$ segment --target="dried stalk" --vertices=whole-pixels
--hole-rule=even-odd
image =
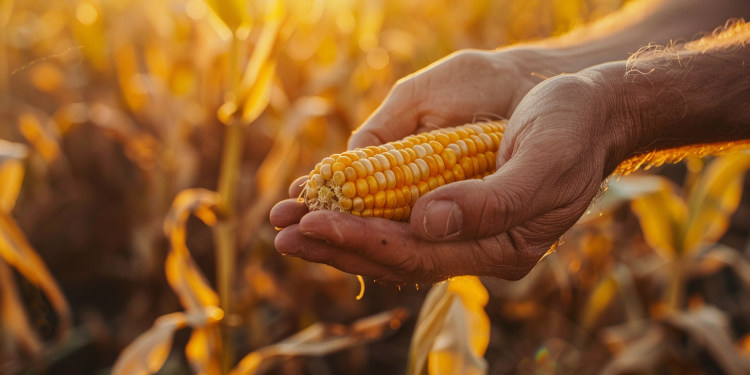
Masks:
[[[218,221],[214,231],[214,240],[216,252],[217,276],[217,284],[220,300],[220,307],[224,310],[226,318],[234,315],[234,307],[232,301],[232,286],[235,276],[236,243],[236,216],[234,206],[240,170],[241,157],[243,150],[242,133],[243,125],[239,117],[235,116],[233,121],[229,124],[225,132],[223,151],[217,190],[221,197],[221,201],[217,207]],[[222,374],[226,375],[230,370],[234,360],[230,327],[224,323],[221,327],[222,347],[222,356],[221,360]],[[236,94],[239,83],[239,40],[233,35],[230,53],[230,67],[229,78],[232,93]]]

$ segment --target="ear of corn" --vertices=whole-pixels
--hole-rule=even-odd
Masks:
[[[506,122],[486,122],[441,129],[408,137],[379,146],[371,146],[328,156],[310,172],[309,180],[301,196],[310,210],[334,210],[365,217],[378,217],[398,221],[409,221],[411,209],[420,197],[445,184],[472,178],[480,179],[495,171],[497,152]]]

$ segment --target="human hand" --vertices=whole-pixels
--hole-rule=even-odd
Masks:
[[[435,282],[457,275],[484,275],[513,279],[524,277],[565,231],[577,221],[599,190],[602,179],[629,153],[627,132],[616,124],[602,130],[601,123],[612,122],[613,94],[607,87],[608,81],[593,74],[577,74],[551,79],[538,86],[524,98],[509,121],[498,154],[498,172],[481,180],[467,180],[446,185],[421,197],[412,210],[410,223],[400,223],[377,218],[365,218],[328,211],[308,212],[303,203],[290,200],[279,203],[270,214],[274,226],[286,228],[277,235],[276,246],[280,252],[316,262],[326,263],[347,272],[361,274],[386,282]],[[412,113],[382,110],[399,104],[389,104],[389,99],[399,103],[398,88],[350,142],[351,148],[395,140],[421,129],[415,127],[456,125],[467,120],[442,109],[448,102],[437,105],[418,102]],[[403,135],[398,127],[387,125],[400,116],[406,116],[414,129]],[[301,178],[290,188],[290,197],[299,196]],[[470,107],[476,103],[458,99],[458,105]],[[492,101],[478,93],[477,101]],[[417,99],[440,101],[439,96]]]

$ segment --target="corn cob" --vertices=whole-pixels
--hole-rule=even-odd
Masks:
[[[390,142],[380,146],[371,146],[333,155],[324,159],[310,172],[308,182],[301,195],[309,210],[329,210],[345,212],[364,217],[378,217],[398,221],[409,221],[411,209],[420,197],[445,184],[472,178],[480,179],[495,171],[497,152],[506,122],[486,122],[441,129],[407,137],[400,141]]]

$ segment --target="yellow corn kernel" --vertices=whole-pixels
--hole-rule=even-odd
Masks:
[[[377,208],[381,208],[385,206],[386,204],[386,192],[381,190],[382,191],[379,191],[374,195],[375,199],[375,207]]]
[[[392,208],[396,206],[397,201],[396,196],[394,191],[389,189],[385,191],[385,199],[386,199],[385,203],[385,207],[390,208]]]
[[[342,186],[347,180],[343,171],[337,171],[333,173],[333,179],[334,183],[338,186]]]
[[[480,137],[476,135],[472,135],[470,138],[473,142],[476,148],[477,152],[477,154],[481,154],[485,152],[486,152],[486,146],[484,142]]]
[[[336,162],[344,164],[347,167],[351,165],[353,161],[352,159],[346,156],[342,155],[336,159]]]
[[[478,168],[478,173],[482,174],[486,172],[488,168],[488,163],[485,154],[481,153],[479,154],[478,154],[476,158],[478,162],[479,170]]]
[[[394,211],[393,220],[397,221],[401,221],[401,220],[403,216],[403,208],[399,207],[398,207],[394,209]]]
[[[446,148],[440,156],[444,163],[445,169],[449,170],[453,168],[453,167],[456,163],[456,156],[455,152],[451,149],[450,148]]]
[[[433,177],[438,174],[438,166],[435,160],[432,156],[427,156],[423,159],[428,166],[429,170],[429,177]]]
[[[379,189],[377,181],[374,176],[369,176],[365,179],[368,184],[369,188],[369,193],[374,195]]]
[[[398,150],[399,153],[403,159],[403,163],[401,165],[407,164],[411,162],[412,160],[411,156],[407,150],[407,149],[402,149],[403,150]],[[412,150],[410,149],[408,149],[408,150]]]
[[[405,151],[401,150],[392,150],[387,153],[393,157],[393,161],[392,164],[399,166],[403,165],[405,161],[404,156],[401,152],[402,151],[406,153]]]
[[[351,210],[352,206],[353,203],[351,199],[346,197],[344,197],[339,199],[339,204],[341,207],[343,209],[348,211]]]
[[[401,187],[401,191],[403,195],[404,199],[404,205],[408,205],[411,203],[412,199],[411,191],[410,186],[405,185]]]
[[[357,188],[353,182],[349,181],[345,182],[342,187],[342,192],[345,197],[351,199],[358,195],[357,194]]]
[[[374,196],[370,194],[367,194],[363,199],[365,206],[365,208],[369,209],[374,207],[374,201],[375,203]]]
[[[449,170],[446,169],[441,175],[446,183],[451,183],[455,181],[453,173]]]
[[[439,184],[436,178],[436,177],[431,176],[427,181],[427,184],[430,190],[431,191],[437,189],[439,186]]]
[[[473,161],[472,163],[471,158],[467,157],[463,157],[460,161],[459,164],[463,171],[466,176],[473,176],[474,166]]]
[[[436,141],[430,141],[430,143],[429,143],[432,148],[434,152],[434,154],[439,155],[444,151],[444,147],[440,142]]]
[[[374,157],[380,164],[381,170],[388,170],[391,168],[391,164],[389,160],[383,155],[385,154],[379,154]]]
[[[465,179],[466,177],[465,173],[463,169],[460,165],[456,165],[451,169],[455,181],[461,181]]]
[[[333,173],[334,173],[338,171],[344,172],[343,171],[346,167],[346,165],[340,162],[336,162],[331,166],[332,168]]]
[[[415,185],[410,185],[410,190],[411,196],[412,198],[410,202],[410,206],[413,206],[419,198],[421,196],[419,188]]]
[[[398,161],[394,155],[390,152],[398,152],[395,150],[389,150],[391,151],[380,154],[387,160],[390,167],[388,168],[383,168],[385,169],[389,169],[389,170],[398,166]]]
[[[426,194],[430,191],[430,188],[427,182],[423,180],[424,181],[420,181],[417,185],[417,187],[419,191],[420,196],[422,196]]]
[[[386,189],[391,189],[395,188],[396,184],[396,178],[395,173],[391,170],[387,170],[382,173],[385,177],[386,185]]]
[[[324,180],[330,180],[332,176],[333,172],[330,164],[325,164],[321,166],[321,171],[320,175],[322,176]]]
[[[363,162],[357,161],[352,163],[352,167],[356,173],[358,178],[364,178],[368,175],[366,169],[362,163]]]
[[[360,197],[364,197],[369,193],[370,189],[369,185],[367,181],[363,179],[359,179],[355,182],[357,194]]]
[[[397,188],[393,190],[395,196],[396,202],[396,207],[400,207],[406,204],[405,202],[404,195],[401,189]]]
[[[354,182],[358,178],[358,174],[357,173],[353,167],[347,167],[344,171],[345,177],[346,175],[346,180],[349,181]]]
[[[376,172],[373,176],[378,186],[378,190],[383,190],[387,188],[387,180],[383,172]]]
[[[477,153],[477,147],[475,143],[471,138],[461,140],[466,144],[468,151],[468,156],[472,157],[476,155]]]
[[[404,206],[403,209],[404,212],[402,217],[402,221],[406,221],[409,220],[411,209],[411,207],[409,206]]]
[[[442,175],[438,175],[435,177],[433,177],[437,180],[438,186],[442,186],[446,184],[445,180]]]
[[[428,179],[430,175],[430,170],[429,166],[425,160],[423,159],[417,159],[415,163],[418,166],[421,178],[423,181]]]
[[[441,157],[438,155],[433,155],[431,158],[436,162],[437,166],[437,174],[442,174],[442,173],[445,169],[445,164]]]
[[[497,157],[495,153],[489,151],[485,153],[485,156],[487,160],[488,166],[488,171],[491,173],[495,172],[496,168]]]
[[[439,134],[437,135],[436,136],[435,141],[439,142],[443,147],[446,147],[451,141],[448,135],[444,134]]]
[[[392,171],[394,175],[395,179],[395,187],[399,188],[404,185],[404,175],[403,171],[399,166],[398,168],[394,168]]]
[[[352,199],[352,209],[355,211],[363,211],[365,208],[364,198],[358,196]]]

